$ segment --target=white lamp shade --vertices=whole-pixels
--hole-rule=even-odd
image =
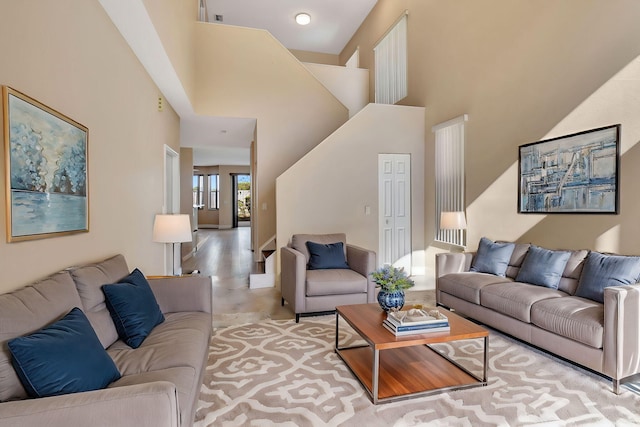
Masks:
[[[441,212],[440,225],[440,229],[466,229],[467,226],[464,212],[460,211],[453,212]]]
[[[192,233],[189,214],[158,214],[155,218],[153,230],[153,241],[163,243],[167,243],[192,242]]]

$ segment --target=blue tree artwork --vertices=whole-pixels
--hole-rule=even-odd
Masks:
[[[8,188],[11,200],[8,213],[10,226],[8,241],[18,241],[88,231],[87,145],[88,129],[70,119],[11,88],[4,87],[5,108],[8,112],[8,156]]]

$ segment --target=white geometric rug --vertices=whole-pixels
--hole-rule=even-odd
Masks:
[[[612,394],[610,381],[527,346],[494,331],[490,332],[488,383],[486,387],[446,392],[430,396],[377,405],[373,405],[359,383],[334,352],[335,315],[303,319],[297,324],[292,320],[269,321],[228,327],[216,330],[212,339],[209,361],[196,416],[195,426],[398,426],[607,426],[623,426],[640,425],[640,396],[624,388],[620,395]],[[457,360],[463,359],[468,368],[478,370],[482,353],[481,340],[469,340],[455,347],[447,346],[442,350],[457,353]],[[341,324],[340,330],[346,332],[340,343],[357,341],[358,337]]]

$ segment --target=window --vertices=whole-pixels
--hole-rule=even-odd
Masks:
[[[212,174],[208,176],[209,182],[208,180],[209,190],[209,209],[216,210],[214,209],[219,209],[219,174]]]
[[[375,84],[375,102],[385,104],[394,104],[407,96],[407,14],[406,10],[396,23],[378,43],[374,48]]]
[[[436,213],[436,240],[442,242],[460,246],[466,246],[466,232],[462,229],[440,229],[440,223],[441,212],[460,212],[465,210],[465,176],[464,147],[465,143],[464,132],[465,123],[468,119],[468,115],[463,115],[435,126],[431,129],[435,134]]]
[[[204,175],[193,175],[193,202],[194,206],[198,206],[199,210],[203,206],[204,190]]]

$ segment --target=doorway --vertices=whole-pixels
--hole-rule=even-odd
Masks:
[[[232,210],[233,214],[232,225],[233,228],[240,227],[249,227],[251,224],[251,176],[248,174],[232,174]]]
[[[387,264],[402,268],[411,276],[412,259],[411,247],[411,154],[379,154],[378,161],[379,197],[379,252],[378,261],[381,266]]]

